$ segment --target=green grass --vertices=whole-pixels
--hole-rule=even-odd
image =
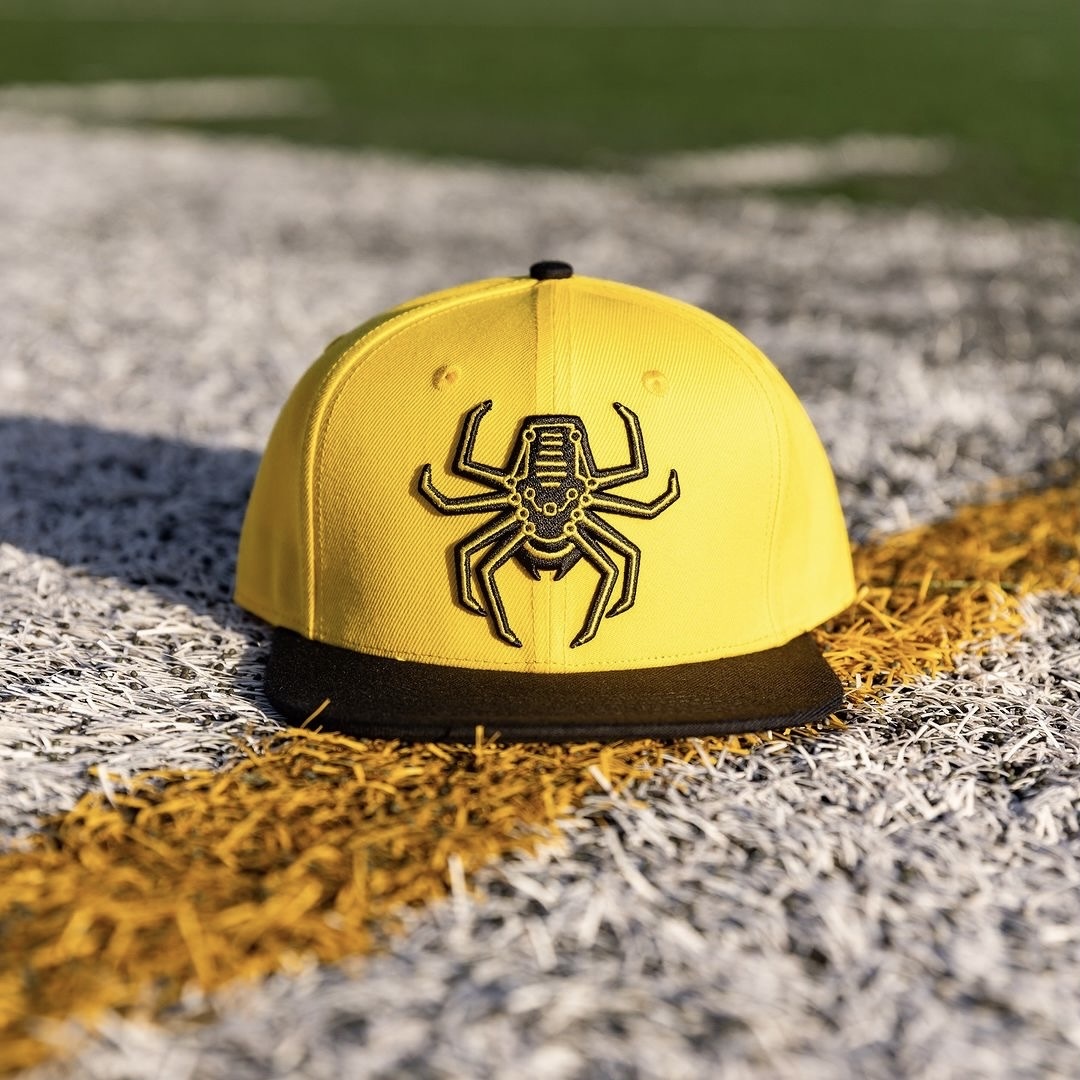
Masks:
[[[318,79],[328,90],[332,105],[322,116],[209,125],[213,129],[271,134],[299,141],[577,167],[632,168],[644,155],[762,141],[827,138],[857,132],[946,136],[959,150],[952,168],[934,177],[865,179],[829,188],[862,200],[904,203],[931,202],[1010,214],[1079,218],[1077,20],[1074,0],[898,0],[890,4],[851,0],[669,1],[665,3],[550,0],[544,5],[485,2],[347,3],[343,0],[217,0],[114,2],[103,0],[0,1],[0,82],[223,75],[279,75]]]

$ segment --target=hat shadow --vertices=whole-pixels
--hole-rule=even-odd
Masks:
[[[11,416],[0,418],[0,541],[102,577],[111,577],[234,625],[240,625],[231,597],[239,532],[260,456],[248,450],[204,446],[182,440],[101,429],[88,424]]]

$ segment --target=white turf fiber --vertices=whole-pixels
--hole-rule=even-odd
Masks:
[[[271,423],[293,382],[329,339],[390,304],[463,280],[522,272],[538,257],[569,259],[581,272],[629,281],[699,303],[734,323],[770,354],[805,400],[832,457],[855,538],[946,516],[1003,477],[1037,484],[1080,454],[1080,237],[1073,226],[668,193],[659,181],[418,162],[177,135],[92,130],[11,115],[0,119],[0,792],[0,835],[20,837],[94,785],[88,768],[216,767],[276,725],[259,692],[267,629],[229,602],[235,542],[248,488]],[[671,764],[622,798],[593,795],[566,824],[567,844],[536,858],[513,858],[478,875],[478,892],[417,913],[387,953],[336,969],[311,968],[186,1004],[155,1028],[113,1017],[72,1064],[44,1067],[39,1076],[144,1080],[378,1077],[650,1078],[1065,1077],[1080,1074],[1080,609],[1075,597],[1029,597],[1024,636],[855,713],[847,730],[709,764]]]

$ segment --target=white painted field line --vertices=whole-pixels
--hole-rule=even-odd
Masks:
[[[799,142],[763,144],[679,154],[653,159],[649,164],[649,171],[659,178],[682,186],[715,188],[796,187],[840,179],[873,176],[931,175],[947,169],[953,155],[951,144],[947,140],[907,136],[854,134],[826,142]]]
[[[43,113],[106,121],[197,120],[223,120],[262,117],[307,116],[326,111],[328,94],[321,84],[312,80],[276,78],[196,78],[181,79],[107,81],[77,84],[20,84],[0,86],[0,109],[28,113]]]

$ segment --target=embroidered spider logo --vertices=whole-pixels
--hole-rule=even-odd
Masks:
[[[464,607],[477,615],[490,616],[499,639],[518,648],[522,643],[509,624],[494,575],[513,557],[538,581],[542,571],[553,571],[558,582],[582,557],[601,574],[585,622],[570,647],[582,646],[596,635],[602,617],[613,617],[630,609],[635,601],[641,551],[634,543],[598,515],[615,514],[652,520],[680,497],[678,474],[672,469],[666,491],[648,503],[608,493],[611,489],[649,476],[639,419],[633,411],[617,402],[612,405],[625,424],[631,457],[628,465],[597,469],[582,419],[568,415],[542,415],[524,419],[505,470],[474,461],[473,450],[480,421],[493,405],[489,400],[476,405],[465,417],[453,466],[457,475],[482,482],[491,492],[458,498],[444,495],[433,484],[430,464],[423,466],[418,483],[419,493],[443,514],[497,514],[456,545],[455,557],[458,597]],[[611,553],[624,560],[620,598],[607,609],[620,574]],[[474,587],[474,558],[488,548],[475,570],[480,596]]]

